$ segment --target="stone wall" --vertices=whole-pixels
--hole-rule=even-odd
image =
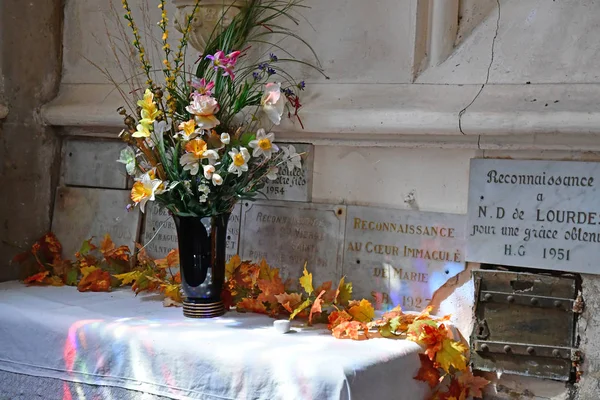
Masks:
[[[53,193],[56,185],[59,142],[54,129],[45,125],[39,115],[39,108],[54,98],[58,90],[61,72],[63,4],[61,0],[43,0],[32,2],[25,2],[17,0],[0,1],[0,48],[3,96],[4,101],[8,106],[8,114],[4,120],[0,120],[0,181],[2,185],[3,198],[0,215],[0,281],[18,278],[17,268],[9,262],[15,254],[27,248],[50,228]]]

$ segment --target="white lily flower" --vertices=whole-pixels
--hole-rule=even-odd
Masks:
[[[215,172],[215,168],[214,166],[209,164],[210,165],[203,165],[204,175],[204,176],[207,180],[211,179],[214,172]]]
[[[277,179],[278,177],[279,168],[276,165],[269,170],[267,175],[266,176],[269,180],[273,181]]]
[[[274,125],[279,125],[281,121],[281,117],[283,113],[285,104],[285,98],[281,92],[281,83],[269,83],[265,85],[265,91],[262,96],[261,103],[262,109]]]
[[[221,176],[219,174],[215,173],[212,176],[212,181],[213,185],[218,186],[223,184],[223,180]]]
[[[274,133],[270,133],[266,134],[265,130],[261,128],[257,133],[256,140],[249,141],[249,147],[254,148],[252,155],[253,157],[257,157],[263,154],[267,159],[271,158],[272,152],[278,152],[279,150],[278,146],[273,143],[274,137]]]
[[[295,146],[291,145],[286,148],[282,147],[284,154],[284,158],[286,161],[287,166],[289,171],[293,171],[295,168],[302,169],[301,157],[296,151]]]
[[[235,173],[238,177],[242,175],[242,173],[248,171],[248,167],[247,162],[251,157],[247,149],[242,146],[239,150],[235,148],[227,154],[232,158],[232,162],[228,168],[228,172]]]
[[[223,133],[220,135],[220,139],[223,144],[226,145],[230,143],[230,137],[229,133]]]
[[[219,158],[217,151],[213,150],[208,150],[203,153],[203,158],[204,158],[208,159],[210,164],[213,165]]]

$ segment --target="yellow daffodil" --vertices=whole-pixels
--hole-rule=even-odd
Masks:
[[[263,154],[267,159],[271,158],[272,152],[278,152],[279,150],[278,146],[273,143],[274,137],[274,133],[268,133],[267,135],[264,129],[259,129],[257,133],[256,140],[249,141],[249,147],[254,148],[252,156],[257,157]]]
[[[247,162],[250,158],[250,155],[247,149],[242,146],[239,150],[235,148],[228,153],[232,159],[232,162],[228,168],[228,172],[233,173],[239,176],[244,172],[248,171],[248,167]]]
[[[144,212],[147,201],[155,201],[155,195],[163,192],[164,184],[160,179],[155,179],[149,173],[145,173],[141,178],[141,179],[135,182],[131,191],[131,198],[135,203],[140,205],[141,212]]]
[[[143,119],[147,119],[153,122],[159,114],[160,112],[157,107],[153,100],[154,95],[150,89],[146,89],[145,94],[144,92],[143,100],[139,100],[136,104],[142,108],[141,112],[141,116]]]
[[[195,175],[198,173],[200,166],[199,162],[204,159],[208,159],[209,164],[213,164],[219,157],[216,151],[207,149],[207,143],[201,139],[195,139],[188,142],[185,147],[186,153],[180,158],[180,165],[182,165],[184,170],[189,170],[191,175]]]
[[[200,132],[200,131],[196,129],[195,119],[191,119],[188,121],[180,123],[178,127],[181,130],[176,134],[181,136],[185,141],[188,141],[192,139],[197,136]]]
[[[148,119],[142,119],[138,122],[141,122],[136,126],[137,131],[132,134],[132,137],[141,138],[141,137],[146,138],[150,137],[151,133],[150,129],[152,121]]]

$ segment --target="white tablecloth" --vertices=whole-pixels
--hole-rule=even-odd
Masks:
[[[296,333],[278,334],[272,328],[273,320],[265,316],[231,312],[222,317],[209,320],[184,319],[181,308],[164,308],[155,297],[136,297],[127,289],[106,293],[80,293],[70,287],[27,287],[17,282],[0,283],[0,370],[16,373],[95,385],[116,387],[177,399],[286,399],[340,399],[417,400],[425,398],[429,392],[427,384],[413,380],[419,368],[419,346],[409,341],[381,339],[358,341],[334,339],[324,326],[312,328],[295,326]],[[77,390],[70,384],[61,388],[65,393],[48,393],[48,398],[78,399]]]

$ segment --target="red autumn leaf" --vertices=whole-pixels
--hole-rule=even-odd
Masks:
[[[414,379],[428,383],[431,388],[436,387],[440,382],[440,377],[441,375],[439,369],[435,367],[433,361],[431,361],[427,355],[423,354],[418,354],[421,362],[421,367],[418,372]]]
[[[44,283],[45,278],[49,275],[50,271],[43,271],[29,277],[24,280],[24,283],[30,285],[28,284],[33,284],[37,283],[40,284]]]
[[[266,308],[264,304],[256,299],[245,298],[238,302],[236,306],[238,311],[245,311],[266,314],[268,313]]]
[[[332,281],[327,281],[322,284],[322,285],[315,289],[315,293],[319,293],[324,290],[326,293],[324,294],[322,298],[324,303],[333,303],[336,297],[336,294],[337,290],[332,289]]]
[[[417,343],[426,346],[425,354],[433,361],[438,351],[442,349],[443,342],[448,336],[448,331],[444,324],[440,324],[439,326],[434,326],[427,324],[423,324],[421,327],[421,334],[418,338]]]
[[[436,399],[441,400],[466,400],[468,393],[468,389],[462,386],[458,380],[454,377],[452,377],[450,383],[446,392],[438,393]]]
[[[225,309],[225,310],[229,310],[233,305],[234,307],[234,299],[232,294],[228,287],[224,287],[221,294],[221,299],[223,302]]]
[[[51,254],[53,255],[53,258],[57,256],[61,257],[62,250],[62,246],[61,244],[54,233],[50,232],[49,232],[42,238]]]
[[[463,387],[468,389],[468,395],[477,398],[483,398],[482,389],[490,383],[487,379],[473,375],[469,368],[459,376],[458,381]]]
[[[280,294],[274,296],[277,299],[278,303],[282,305],[289,313],[293,313],[293,311],[302,301],[301,295],[298,293],[284,293]]]
[[[101,292],[110,291],[111,287],[111,277],[109,273],[100,269],[95,269],[84,277],[82,278],[77,287],[80,292],[92,291],[95,292]]]
[[[180,271],[176,273],[173,277],[173,279],[172,277],[174,283],[181,284],[181,275]]]
[[[329,315],[328,320],[329,324],[328,325],[328,330],[332,330],[343,322],[350,321],[354,318],[344,310],[341,311],[334,311]]]
[[[106,260],[112,259],[116,260],[129,261],[129,257],[130,249],[125,245],[117,247],[112,240],[109,234],[107,233],[104,238],[100,246],[100,250]]]
[[[364,323],[357,321],[345,321],[340,324],[332,330],[333,336],[339,339],[343,339],[348,338],[355,340],[363,340],[368,338],[368,327]]]
[[[323,300],[322,298],[324,294],[325,296],[326,290],[322,290],[317,297],[313,303],[309,314],[309,318],[308,322],[310,326],[312,323],[313,314],[317,314],[322,312],[322,306]]]

